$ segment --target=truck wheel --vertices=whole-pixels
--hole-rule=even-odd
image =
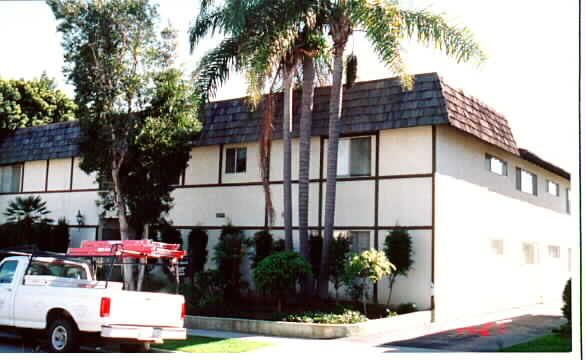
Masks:
[[[52,321],[49,327],[48,334],[48,346],[50,351],[56,353],[75,352],[79,349],[78,338],[78,332],[74,323],[68,319],[57,319]]]
[[[144,343],[135,343],[121,344],[120,347],[120,351],[124,353],[142,353],[149,352],[150,350],[150,343],[142,342]]]

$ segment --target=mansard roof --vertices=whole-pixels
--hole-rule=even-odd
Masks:
[[[449,125],[488,143],[543,167],[569,180],[569,173],[558,167],[542,160],[533,154],[518,148],[507,120],[503,116],[478,100],[450,86],[436,73],[415,75],[413,90],[403,90],[398,78],[393,78],[361,82],[344,90],[341,132],[346,135],[374,132],[379,130],[431,125]],[[17,130],[0,144],[0,164],[76,156],[79,152],[80,131],[78,122],[67,122]],[[244,98],[212,102],[205,109],[205,123],[202,131],[191,143],[196,146],[253,142],[259,139],[264,103],[253,109]],[[312,136],[328,136],[329,87],[315,88],[312,122]],[[273,139],[281,138],[282,110],[282,94],[276,94],[274,104]],[[301,91],[295,91],[293,101],[293,136],[298,136],[301,95]]]

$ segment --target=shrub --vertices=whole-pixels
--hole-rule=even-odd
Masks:
[[[168,244],[183,244],[182,239],[181,232],[169,224],[165,224],[160,227],[161,239],[161,241]]]
[[[568,321],[571,325],[572,316],[571,305],[571,279],[568,279],[564,288],[562,296],[563,304],[562,310],[563,314],[563,315]]]
[[[388,276],[395,268],[393,264],[391,264],[385,255],[384,252],[373,249],[367,250],[358,255],[354,255],[350,260],[346,262],[345,271],[345,276],[346,280],[356,278],[361,279],[363,287],[362,298],[364,314],[367,315],[366,300],[366,291],[368,288],[368,281],[375,283],[382,279],[384,276]]]
[[[309,239],[309,255],[312,271],[315,278],[319,277],[321,257],[323,238],[317,233],[312,233]]]
[[[411,237],[407,230],[399,228],[388,233],[385,239],[385,246],[384,250],[385,254],[389,260],[397,269],[389,276],[389,294],[387,300],[387,306],[389,306],[391,298],[393,284],[398,276],[407,276],[407,272],[412,268],[413,262],[412,258],[413,254]]]
[[[417,308],[415,304],[413,303],[401,303],[398,307],[397,305],[396,312],[398,314],[405,314],[415,312],[417,311]]]
[[[273,239],[273,237],[270,232],[266,230],[262,230],[255,233],[252,240],[254,247],[254,252],[251,254],[252,268],[255,268],[259,262],[273,253],[278,252],[283,250],[280,246],[281,244],[277,241],[276,243]],[[283,243],[283,249],[284,247],[284,241]]]
[[[254,270],[253,275],[255,283],[258,289],[273,295],[277,296],[278,304],[277,311],[281,312],[283,299],[286,295],[288,290],[295,288],[297,282],[305,275],[311,274],[311,270],[310,266],[304,258],[298,253],[291,251],[283,251],[270,255],[259,263]]]
[[[202,272],[207,262],[208,252],[207,248],[208,240],[208,236],[206,231],[201,229],[194,229],[190,231],[188,237],[190,264],[188,274],[191,278],[196,273]]]
[[[368,319],[358,311],[352,311],[345,309],[342,314],[315,312],[309,312],[298,314],[292,314],[283,319],[283,321],[291,322],[325,324],[353,324],[367,321]]]
[[[67,222],[65,218],[60,218],[57,225],[52,227],[50,233],[50,237],[51,241],[49,246],[47,250],[62,253],[66,253],[69,246],[70,240],[69,231],[69,227]]]
[[[216,264],[218,269],[223,277],[226,284],[224,293],[224,297],[229,300],[235,300],[239,298],[240,294],[240,290],[244,285],[240,268],[242,259],[245,253],[246,241],[245,237],[242,231],[233,227],[231,224],[227,224],[222,230],[217,243],[214,248],[214,255],[213,259]]]
[[[328,266],[329,278],[332,282],[334,286],[336,303],[338,302],[338,295],[339,289],[343,283],[345,272],[345,263],[351,248],[351,240],[341,235],[338,236],[338,237],[330,242],[328,250],[329,252],[329,262]]]

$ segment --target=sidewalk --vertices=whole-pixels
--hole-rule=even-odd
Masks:
[[[330,355],[337,354],[343,357],[357,356],[363,358],[381,355],[387,353],[439,352],[442,350],[387,345],[382,347],[381,345],[393,342],[420,337],[445,331],[473,326],[483,323],[509,319],[525,315],[540,315],[561,316],[560,304],[541,304],[520,308],[516,308],[508,310],[477,315],[463,319],[458,319],[442,322],[438,322],[393,332],[382,332],[365,336],[359,336],[329,340],[318,340],[267,336],[252,334],[230,332],[188,329],[188,334],[192,335],[223,338],[238,338],[244,340],[252,340],[272,343],[276,345],[248,353],[238,354],[239,357],[248,356],[255,358],[281,356],[288,354],[294,354],[298,358],[304,355],[314,358],[316,354],[326,353]]]

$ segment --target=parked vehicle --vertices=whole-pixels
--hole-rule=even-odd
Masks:
[[[10,256],[0,262],[0,325],[17,329],[25,333],[42,331],[45,335],[49,350],[53,352],[69,352],[76,351],[82,342],[89,344],[98,345],[111,341],[127,344],[130,351],[146,350],[151,343],[161,343],[167,339],[186,339],[186,331],[183,325],[186,310],[184,297],[179,295],[123,290],[122,282],[100,281],[96,280],[92,267],[86,262],[58,256]]]

